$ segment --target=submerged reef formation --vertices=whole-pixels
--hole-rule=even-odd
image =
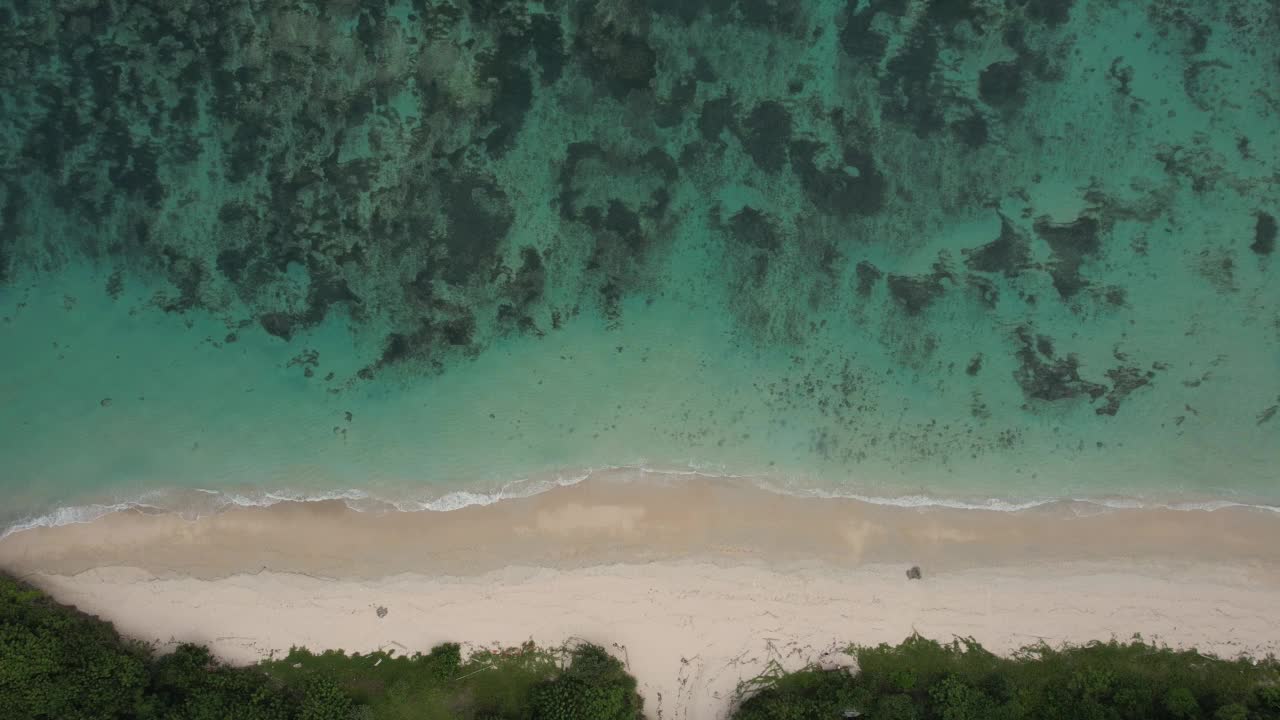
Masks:
[[[651,299],[673,293],[732,318],[739,344],[765,352],[805,352],[797,375],[765,392],[772,404],[814,403],[828,420],[813,432],[814,450],[856,460],[870,450],[853,426],[902,376],[928,376],[973,404],[974,448],[1013,443],[1024,417],[1079,403],[1104,416],[1124,414],[1126,400],[1164,382],[1168,362],[1189,378],[1210,370],[1142,340],[1170,302],[1191,306],[1215,297],[1273,345],[1280,336],[1275,259],[1280,100],[1280,6],[1264,0],[1116,2],[1017,0],[735,0],[620,2],[446,0],[0,1],[0,284],[86,257],[114,274],[105,291],[116,296],[136,273],[166,278],[171,289],[153,300],[160,311],[225,316],[230,338],[256,327],[287,344],[334,316],[382,339],[356,375],[329,383],[344,388],[386,373],[442,373],[508,337],[556,333],[571,322],[596,322],[618,334]],[[1011,389],[1014,400],[977,399],[976,378]],[[810,373],[825,379],[801,392]]]

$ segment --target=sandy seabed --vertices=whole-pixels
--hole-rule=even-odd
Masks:
[[[812,661],[843,665],[847,644],[896,643],[913,632],[942,640],[969,635],[999,653],[1034,644],[1143,637],[1224,655],[1280,653],[1280,517],[1249,509],[1090,511],[1066,503],[1017,512],[891,508],[848,500],[791,498],[723,481],[665,484],[589,482],[527,498],[444,513],[356,513],[337,503],[294,503],[232,510],[193,521],[166,514],[116,513],[91,523],[23,531],[0,541],[0,567],[26,577],[61,600],[113,621],[124,634],[166,646],[185,641],[203,642],[228,661],[248,662],[301,645],[314,649],[424,651],[443,641],[461,641],[473,647],[585,639],[614,649],[637,677],[651,717],[715,719],[728,714],[738,681],[755,676],[772,659],[792,668]],[[920,565],[924,578],[908,581],[905,569]]]

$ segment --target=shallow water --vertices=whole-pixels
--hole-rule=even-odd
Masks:
[[[73,520],[129,500],[186,511],[284,498],[337,496],[440,509],[576,480],[596,469],[623,465],[746,476],[786,491],[1006,506],[1053,498],[1092,498],[1111,502],[1280,504],[1280,300],[1273,218],[1280,214],[1280,12],[1273,3],[799,2],[453,5],[421,1],[384,5],[233,3],[163,14],[145,3],[50,13],[2,1],[0,115],[0,523]]]

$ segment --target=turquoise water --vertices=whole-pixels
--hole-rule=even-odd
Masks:
[[[743,475],[775,489],[902,502],[1014,506],[1059,497],[1119,503],[1280,503],[1280,283],[1274,250],[1280,188],[1280,8],[1269,2],[850,1],[718,0],[702,3],[327,3],[66,3],[56,12],[25,2],[0,3],[0,525],[79,520],[127,502],[189,512],[288,498],[344,497],[356,507],[447,508],[576,481],[604,467]]]

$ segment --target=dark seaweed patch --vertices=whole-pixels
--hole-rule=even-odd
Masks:
[[[887,63],[885,74],[879,80],[885,118],[909,125],[918,137],[930,135],[944,127],[942,100],[947,94],[936,78],[936,69],[940,47],[934,32],[925,24],[921,24],[908,38],[902,50]]]
[[[1024,5],[1027,16],[1033,19],[1044,23],[1052,27],[1063,25],[1069,20],[1071,10],[1075,0],[1018,0],[1019,3]]]
[[[822,145],[811,141],[797,141],[791,145],[792,168],[800,180],[802,188],[809,199],[823,213],[840,216],[855,214],[865,216],[874,215],[884,208],[887,183],[870,153],[849,148],[843,152],[844,166],[839,168],[818,168],[815,158]]]
[[[1261,211],[1256,214],[1254,241],[1249,248],[1258,255],[1270,255],[1275,249],[1277,238],[1277,222],[1274,216]]]
[[[1002,108],[1009,108],[1021,105],[1024,98],[1023,91],[1024,82],[1021,68],[1016,61],[1003,61],[993,63],[982,70],[979,76],[979,97],[990,106]]]
[[[529,36],[537,61],[541,68],[541,80],[544,85],[553,84],[561,78],[567,57],[564,45],[563,31],[559,19],[553,15],[545,13],[538,13],[531,16]]]
[[[919,315],[936,300],[946,292],[940,274],[934,273],[929,275],[907,276],[903,275],[889,274],[887,278],[887,283],[891,296],[904,308],[908,315],[913,316]]]
[[[781,240],[774,221],[766,214],[750,206],[744,206],[741,210],[730,218],[729,227],[732,237],[738,242],[748,246],[770,251],[777,250],[781,245]]]
[[[1099,221],[1089,217],[1082,217],[1070,223],[1056,224],[1044,219],[1038,220],[1034,226],[1035,231],[1049,245],[1054,257],[1050,270],[1054,285],[1063,299],[1070,299],[1090,284],[1080,274],[1080,267],[1086,258],[1096,256],[1101,250]]]
[[[459,284],[466,281],[475,271],[492,258],[515,220],[506,194],[492,179],[478,175],[444,179],[445,212],[447,229],[445,239],[448,256],[442,276],[448,283]]]
[[[737,0],[736,4],[746,25],[784,32],[796,25],[800,19],[802,3],[798,0]]]
[[[780,102],[770,100],[762,102],[755,107],[744,121],[742,141],[746,150],[758,167],[769,173],[781,172],[787,161],[787,148],[792,136],[792,120],[790,114]]]
[[[578,32],[574,40],[574,48],[580,55],[583,66],[596,81],[603,84],[611,96],[617,99],[624,99],[631,91],[649,89],[657,73],[657,55],[645,38],[619,28],[612,22],[595,13],[591,5],[583,5],[586,9],[585,17],[580,20]]]
[[[966,285],[977,294],[981,302],[988,308],[995,308],[999,300],[999,290],[995,283],[985,277],[974,275],[970,275],[966,277]]]
[[[441,333],[448,344],[455,346],[471,345],[475,329],[475,321],[472,314],[468,313],[460,317],[449,321],[442,326]]]
[[[857,278],[857,286],[856,290],[859,295],[865,297],[870,295],[876,283],[883,277],[884,273],[872,263],[864,259],[857,264],[855,270]]]
[[[508,290],[508,294],[516,303],[519,308],[525,308],[542,298],[544,290],[546,277],[546,271],[540,254],[536,248],[529,246],[524,246],[520,250],[521,264],[511,281]]]
[[[698,121],[698,127],[701,135],[706,141],[719,142],[724,129],[736,130],[736,122],[732,100],[728,96],[704,101]]]
[[[888,37],[871,29],[876,13],[875,2],[859,10],[860,0],[849,0],[846,7],[845,22],[840,34],[840,44],[843,51],[850,56],[857,59],[876,61],[882,58],[888,46]]]
[[[991,242],[974,249],[963,249],[966,267],[978,272],[1001,273],[1009,277],[1015,276],[1030,265],[1030,252],[1029,243],[1025,235],[1017,230],[1006,216],[1001,215],[1001,230],[999,236]]]
[[[988,122],[979,112],[974,112],[955,122],[951,126],[951,130],[960,141],[970,148],[977,148],[983,146],[989,141],[990,134]]]
[[[1106,374],[1112,382],[1112,387],[1106,394],[1106,404],[1094,409],[1096,414],[1112,416],[1116,415],[1123,400],[1135,390],[1149,384],[1156,374],[1152,371],[1144,371],[1134,367],[1118,367],[1108,370]]]
[[[965,371],[967,375],[973,377],[979,374],[983,367],[984,357],[982,353],[978,353],[971,358],[966,367]]]
[[[603,221],[603,228],[612,233],[623,242],[630,254],[637,256],[643,254],[647,245],[647,240],[642,230],[639,215],[617,199],[611,199]]]
[[[269,334],[287,341],[291,340],[294,330],[295,320],[290,314],[281,312],[271,312],[263,314],[259,318],[259,322],[263,329]]]
[[[5,201],[0,211],[0,285],[10,278],[12,259],[12,248],[18,236],[18,213],[26,198],[25,192],[15,183],[8,183],[5,189]]]
[[[1021,346],[1014,355],[1019,364],[1013,375],[1027,398],[1052,402],[1074,398],[1083,395],[1096,399],[1108,391],[1105,386],[1084,380],[1080,377],[1078,357],[1073,354],[1063,357],[1054,357],[1051,341],[1047,346],[1031,333],[1030,327],[1022,326],[1015,333]],[[1049,350],[1048,354],[1044,353],[1045,348]]]
[[[497,81],[492,103],[486,115],[487,121],[497,126],[486,136],[484,142],[490,153],[500,155],[509,150],[523,124],[533,99],[533,81],[530,73],[522,64],[522,59],[528,48],[527,40],[524,36],[505,35],[500,38],[496,54],[483,65],[483,74]]]
[[[599,145],[589,142],[574,142],[567,147],[566,159],[561,166],[559,177],[559,208],[562,219],[573,220],[578,218],[579,211],[576,203],[578,194],[573,181],[578,169],[579,164],[590,159],[601,159],[605,158],[605,152]]]
[[[953,26],[964,21],[969,21],[979,28],[985,15],[981,8],[975,6],[975,0],[927,0],[926,11],[926,17],[934,23],[944,28]]]

